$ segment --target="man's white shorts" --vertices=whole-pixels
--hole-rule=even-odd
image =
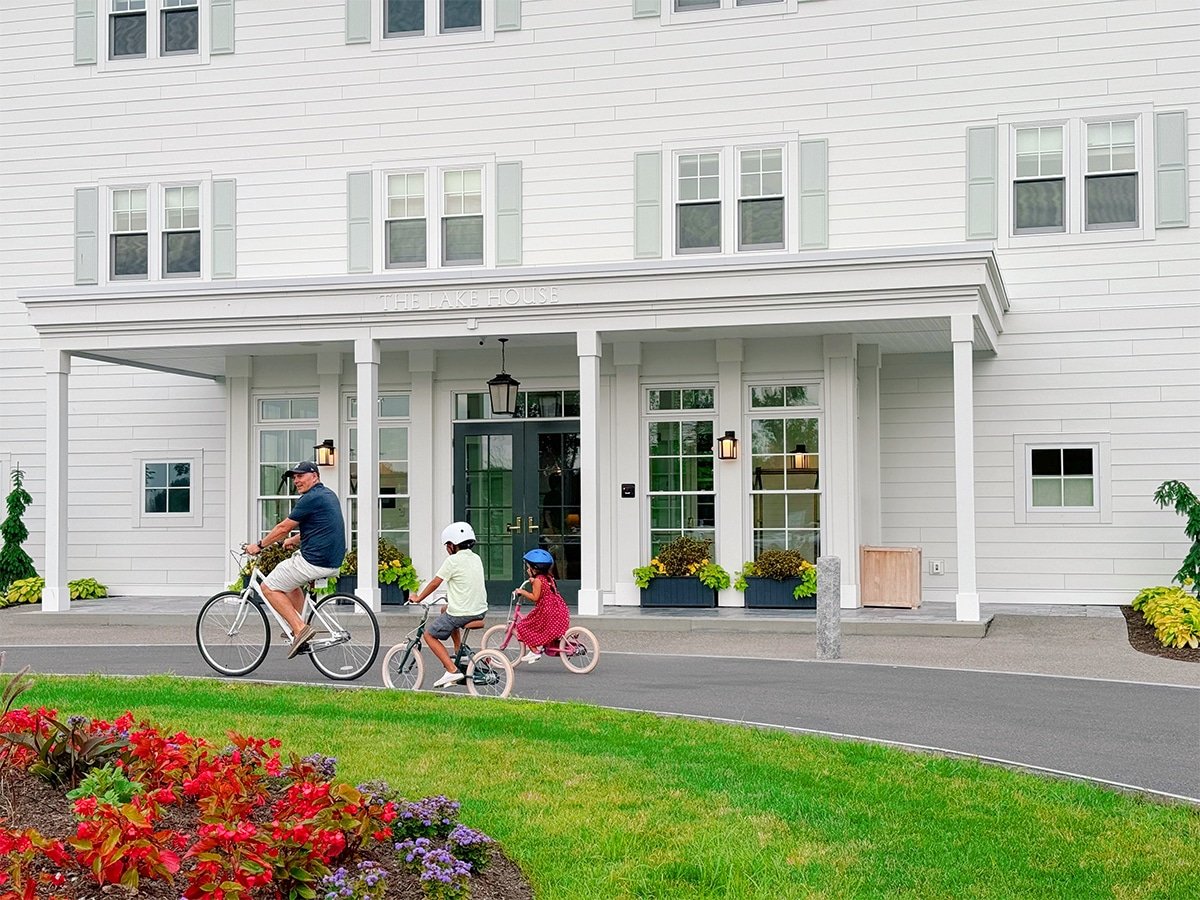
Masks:
[[[290,591],[303,586],[314,580],[335,575],[340,569],[317,567],[310,564],[297,552],[279,564],[269,573],[264,582],[267,587],[280,591]]]

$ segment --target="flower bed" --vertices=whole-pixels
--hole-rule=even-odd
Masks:
[[[112,723],[75,717],[62,721],[54,710],[24,708],[5,713],[0,724],[0,900],[81,900],[109,893],[119,884],[150,900],[305,898],[475,898],[479,900],[524,900],[533,896],[526,879],[487,836],[458,822],[459,804],[440,795],[409,803],[380,782],[354,786],[334,781],[336,761],[322,756],[282,755],[278,741],[229,734],[230,744],[221,749],[183,732],[167,735],[127,713]]]

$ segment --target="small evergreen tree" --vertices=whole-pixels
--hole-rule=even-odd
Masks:
[[[30,494],[23,487],[23,471],[16,467],[11,475],[13,488],[6,498],[7,518],[0,525],[0,535],[3,539],[3,546],[0,550],[0,591],[5,591],[12,582],[21,579],[37,576],[33,561],[20,545],[28,538],[28,531],[21,518],[32,501]]]
[[[1175,511],[1186,518],[1185,534],[1193,543],[1181,566],[1173,580],[1194,593],[1200,592],[1200,500],[1183,482],[1172,480],[1160,485],[1154,496],[1155,502],[1161,507],[1173,506]]]

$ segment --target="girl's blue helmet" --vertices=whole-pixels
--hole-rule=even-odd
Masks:
[[[551,564],[555,561],[553,557],[547,550],[540,548],[534,548],[526,553],[523,558],[527,562],[540,565],[545,564]]]

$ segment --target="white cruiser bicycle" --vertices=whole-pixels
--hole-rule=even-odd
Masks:
[[[284,619],[265,599],[261,589],[264,577],[257,568],[252,568],[244,589],[222,591],[207,600],[201,608],[196,625],[197,646],[205,662],[218,672],[227,676],[244,676],[255,670],[264,660],[270,647],[272,628],[268,619],[270,612],[287,643],[291,643],[293,636]],[[380,633],[377,619],[368,605],[352,594],[338,593],[316,597],[310,584],[305,590],[301,618],[318,632],[302,652],[308,655],[316,668],[330,679],[348,681],[361,677],[374,663],[379,649]],[[240,563],[245,557],[244,552],[231,551]]]

